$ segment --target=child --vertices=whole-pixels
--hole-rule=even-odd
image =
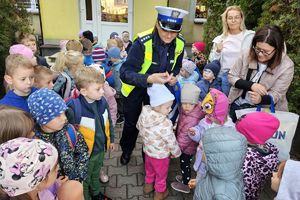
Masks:
[[[83,54],[77,51],[70,50],[68,51],[59,53],[56,59],[55,64],[51,69],[59,74],[55,82],[53,89],[56,92],[62,97],[65,99],[66,98],[70,96],[72,90],[76,87],[75,84],[74,76],[77,69],[83,66]]]
[[[241,200],[245,199],[244,194],[243,179],[241,170],[247,147],[247,142],[244,136],[243,136],[236,131],[234,127],[227,127],[221,126],[208,129],[203,135],[203,147],[205,154],[204,159],[207,166],[207,171],[205,176],[199,176],[197,177],[199,184],[197,184],[194,195],[194,200],[209,200],[216,199],[237,200]]]
[[[236,128],[239,132],[245,136],[248,142],[248,146],[245,160],[243,165],[244,183],[246,200],[255,200],[259,199],[260,194],[267,179],[271,177],[273,172],[276,170],[279,163],[278,156],[278,151],[277,147],[270,143],[266,143],[273,135],[278,129],[280,123],[278,119],[272,115],[268,113],[262,112],[253,112],[255,113],[250,113],[243,116],[236,122]]]
[[[48,68],[44,66],[38,65],[37,64],[34,68],[35,77],[34,82],[34,86],[37,88],[47,88],[52,91],[54,84],[53,84],[54,72]]]
[[[83,51],[83,47],[81,43],[79,41],[75,40],[69,40],[66,44],[66,49],[67,51],[71,50],[81,52]]]
[[[82,33],[83,37],[80,41],[82,43],[83,47],[84,63],[84,64],[88,66],[92,64],[93,64],[92,52],[94,39],[93,37],[93,33],[92,32],[88,30],[89,31],[85,31]]]
[[[100,45],[98,42],[98,37],[96,36],[94,36],[94,40],[93,45],[92,54],[93,62],[96,63],[100,64],[106,59],[105,50],[100,42]]]
[[[300,166],[300,161],[288,160],[281,163],[278,168],[278,172],[276,173],[273,172],[273,175],[271,184],[271,188],[276,192],[277,192],[277,195],[274,200],[287,200],[285,199],[294,200],[299,200],[300,194],[299,190],[300,184],[300,174],[299,170]]]
[[[150,98],[150,106],[146,105],[143,107],[137,123],[137,128],[140,132],[143,142],[143,151],[145,154],[145,178],[144,193],[151,193],[155,187],[155,192],[154,199],[165,199],[168,195],[166,183],[170,158],[175,158],[180,156],[181,152],[173,132],[173,127],[172,122],[168,119],[168,115],[171,110],[171,107],[175,98],[165,85],[159,84],[153,84],[152,87],[148,88],[147,92]]]
[[[34,80],[34,68],[30,60],[26,58],[19,54],[14,54],[7,57],[5,62],[6,66],[4,79],[12,89],[0,100],[0,104],[8,105],[16,107],[21,109],[29,113],[29,110],[27,102],[27,98],[32,92],[36,91],[36,88],[33,88]]]
[[[32,200],[39,199],[45,199],[45,196],[40,196],[38,192],[46,189],[54,183],[56,179],[59,167],[58,162],[58,153],[54,146],[41,140],[19,137],[8,141],[0,145],[0,149],[1,153],[0,158],[1,167],[0,165],[1,176],[0,181],[1,189],[10,197],[6,198],[0,196],[3,199],[28,199]]]
[[[190,164],[193,156],[196,152],[197,147],[198,143],[194,142],[188,135],[188,129],[197,125],[202,118],[204,118],[204,113],[201,108],[201,104],[199,103],[198,98],[200,93],[200,89],[196,86],[192,84],[188,83],[183,86],[181,93],[181,108],[179,116],[177,130],[176,135],[177,141],[182,152],[180,159],[181,176],[176,176],[176,180],[179,182],[174,182],[170,184],[174,190],[186,193],[190,193],[190,188],[188,187],[188,183],[191,177],[191,169]]]
[[[28,97],[28,105],[31,113],[37,124],[34,131],[35,133],[35,137],[40,139],[51,143],[57,148],[59,155],[60,172],[59,174],[63,176],[66,175],[71,180],[76,180],[80,182],[86,179],[87,175],[88,158],[88,151],[87,146],[81,134],[76,131],[72,125],[68,123],[65,114],[67,107],[65,103],[61,97],[51,89],[43,88],[38,90]],[[73,139],[77,141],[73,145]],[[73,133],[74,137],[70,134]]]
[[[201,142],[204,132],[210,128],[222,126],[227,127],[233,127],[235,126],[231,119],[227,117],[229,104],[227,96],[223,93],[216,89],[211,89],[202,102],[201,106],[206,115],[205,114],[205,118],[201,119],[198,125],[193,127],[189,128],[189,134],[190,138],[199,144],[196,155],[196,159],[193,167],[196,172],[198,177],[202,177],[205,173],[206,167],[205,163],[203,162],[202,151],[203,151]],[[194,179],[192,179],[189,184],[190,188],[194,188],[196,183]]]
[[[19,37],[18,38],[19,43],[20,43],[30,48],[35,56],[38,65],[42,65],[48,67],[48,68],[50,67],[45,58],[38,55],[37,48],[36,38],[33,34],[27,33],[20,33]]]
[[[17,45],[12,45],[9,50],[9,54],[11,55],[15,54],[19,54],[29,59],[31,62],[33,66],[37,65],[37,61],[35,56],[34,58],[34,55],[31,49],[28,47],[22,44],[15,44]]]
[[[34,121],[29,113],[24,111],[17,108],[12,107],[4,105],[0,105],[0,144],[4,143],[10,140],[20,137],[32,138],[34,135],[33,131],[34,125]],[[49,198],[49,200],[53,200],[57,194],[58,199],[71,199],[82,200],[83,195],[83,191],[82,184],[77,181],[68,180],[67,177],[62,176],[57,178],[56,182],[49,188],[44,190],[39,191],[39,195],[49,194],[49,190],[52,194],[53,198]],[[73,191],[70,192],[71,187]],[[57,191],[54,190],[57,189]],[[42,199],[44,198],[39,198]]]
[[[106,150],[114,150],[114,132],[107,102],[103,96],[104,92],[103,88],[104,84],[104,77],[99,70],[92,67],[87,68],[82,68],[76,72],[76,85],[80,93],[79,97],[76,99],[70,99],[67,103],[70,109],[68,115],[71,123],[79,125],[79,129],[87,142],[89,149],[90,157],[88,167],[88,174],[87,178],[83,183],[85,199],[101,199],[108,198],[100,192],[99,172],[102,165],[103,164],[104,154]]]
[[[192,61],[195,63],[199,70],[202,75],[203,69],[204,67],[207,62],[207,57],[204,55],[205,47],[206,46],[204,42],[194,42],[192,45],[192,50],[191,48],[192,54]]]
[[[185,59],[184,58],[182,62],[182,66],[181,68],[178,77],[177,75],[177,79],[181,87],[182,88],[185,83],[191,83],[196,84],[199,78],[199,74],[195,71],[196,67],[196,65],[191,61]]]
[[[113,47],[109,49],[107,53],[112,63],[112,69],[114,80],[114,88],[116,91],[116,98],[118,110],[118,113],[117,124],[122,124],[124,121],[123,102],[121,91],[121,86],[120,73],[120,69],[125,60],[121,59],[120,53],[120,49],[117,47]]]
[[[199,87],[201,91],[200,96],[200,101],[204,99],[204,98],[207,94],[210,88],[214,88],[219,90],[223,92],[226,96],[228,96],[230,88],[229,83],[227,77],[227,73],[225,73],[221,76],[223,77],[218,77],[219,71],[220,73],[220,67],[221,69],[220,62],[217,60],[215,60],[210,63],[206,64],[203,71],[203,77],[198,83],[197,81],[197,86]]]

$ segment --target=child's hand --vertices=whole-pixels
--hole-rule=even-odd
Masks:
[[[192,127],[188,129],[189,133],[191,136],[195,136],[196,132],[196,129]]]
[[[109,146],[109,150],[114,151],[115,149],[115,144],[113,143],[112,142]]]
[[[191,179],[188,184],[188,185],[190,189],[194,189],[195,188],[197,183],[196,179]]]
[[[60,185],[64,183],[69,180],[68,177],[69,176],[60,176],[57,178],[57,182],[58,181]]]

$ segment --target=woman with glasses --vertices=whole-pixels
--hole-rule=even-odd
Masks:
[[[221,64],[221,70],[219,76],[220,76],[224,73],[228,72],[235,62],[238,57],[239,57],[241,52],[249,49],[252,39],[254,35],[254,31],[247,30],[244,23],[244,14],[239,6],[229,6],[222,15],[223,33],[215,38],[214,38],[213,42],[213,46],[210,53],[209,58],[210,61],[219,60]]]
[[[255,107],[259,104],[266,105],[270,105],[273,98],[276,110],[287,111],[288,109],[288,103],[286,98],[286,94],[294,75],[294,63],[288,56],[286,53],[283,35],[279,27],[275,26],[264,26],[256,32],[252,41],[252,47],[249,52],[243,52],[229,72],[228,77],[229,82],[232,86],[229,95],[229,100],[231,105],[230,110],[230,115],[235,122],[236,120],[235,110],[251,107]]]

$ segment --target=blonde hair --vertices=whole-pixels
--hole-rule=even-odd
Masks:
[[[37,83],[39,83],[44,77],[41,75],[48,75],[53,76],[54,74],[54,72],[50,69],[44,66],[38,65],[37,65],[34,67],[35,79],[34,81]]]
[[[124,46],[124,44],[121,38],[117,37],[115,39],[117,42],[117,47],[121,49],[122,50]]]
[[[93,67],[82,67],[75,72],[75,81],[77,89],[79,90],[83,88],[87,88],[91,83],[103,84],[105,81],[104,75],[102,74],[100,70],[98,70]]]
[[[17,108],[5,105],[0,105],[0,144],[12,139],[19,137],[29,137],[34,127],[34,121],[29,113]]]
[[[63,51],[59,52],[54,65],[51,69],[57,72],[62,72],[66,68],[69,70],[74,67],[81,66],[83,65],[83,57],[82,53],[77,51],[71,50],[67,51]]]
[[[28,69],[33,69],[34,66],[33,65],[29,59],[25,57],[20,54],[14,54],[7,56],[7,57],[5,61],[5,74],[11,76],[15,73],[14,72],[17,68]]]
[[[227,22],[227,16],[229,11],[234,10],[239,11],[241,16],[242,20],[240,24],[240,27],[239,27],[241,31],[244,31],[246,29],[244,19],[244,14],[241,8],[239,7],[241,6],[231,6],[227,7],[223,14],[221,16],[222,18],[223,32],[224,35],[227,36],[229,32],[229,28]]]
[[[112,47],[118,47],[118,43],[117,40],[113,39],[108,39],[107,41],[107,45],[106,49],[110,49]]]
[[[83,50],[83,45],[81,44],[82,43],[76,40],[69,40],[66,44],[66,50],[69,51],[67,50],[72,50],[82,52]]]

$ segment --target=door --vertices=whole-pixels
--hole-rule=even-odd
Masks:
[[[91,30],[94,34],[98,36],[99,43],[101,42],[106,47],[106,42],[112,32],[117,32],[121,36],[122,32],[126,30],[130,33],[131,39],[132,37],[133,11],[133,0],[80,0],[80,1],[81,30]]]

